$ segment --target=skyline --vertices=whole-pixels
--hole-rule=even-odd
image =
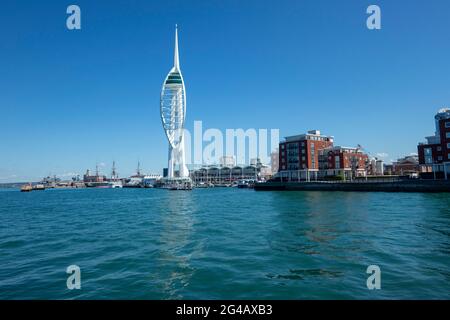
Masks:
[[[99,163],[107,175],[114,159],[122,176],[133,174],[139,160],[144,172],[160,174],[167,161],[167,141],[161,128],[158,100],[162,82],[173,54],[173,27],[177,22],[183,35],[180,39],[180,53],[183,57],[183,68],[189,94],[189,113],[186,120],[187,129],[192,130],[194,121],[202,120],[205,128],[269,128],[280,129],[280,138],[316,129],[335,137],[337,145],[354,146],[360,144],[373,154],[386,154],[386,162],[417,152],[417,144],[434,133],[434,116],[438,109],[449,105],[450,64],[447,57],[450,47],[450,23],[446,16],[450,3],[436,0],[435,7],[404,1],[393,2],[375,1],[382,8],[382,30],[371,31],[365,28],[367,1],[352,1],[337,4],[326,1],[284,1],[272,3],[230,1],[149,3],[145,1],[126,2],[121,0],[107,6],[86,1],[77,1],[82,13],[82,30],[70,31],[65,28],[67,3],[30,2],[25,9],[14,1],[4,3],[0,21],[2,41],[0,45],[2,52],[0,82],[0,103],[3,121],[0,131],[2,138],[0,165],[0,183],[39,179],[50,174],[82,174]]]

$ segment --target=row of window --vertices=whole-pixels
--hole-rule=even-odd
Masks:
[[[298,165],[289,165],[287,168],[287,170],[298,170],[300,169]],[[306,165],[303,164],[302,167],[302,169],[306,169]],[[286,170],[286,166],[282,166],[282,170]]]
[[[432,164],[434,163],[432,153],[432,149],[430,148],[425,148],[424,151],[425,164]],[[438,156],[437,161],[443,161],[443,156]],[[447,154],[447,159],[450,160],[450,153]],[[448,143],[446,147],[450,149],[450,143]]]
[[[309,141],[310,140],[319,141],[329,141],[329,138],[314,136],[308,136]]]
[[[424,155],[427,156],[431,156],[432,154],[432,148],[424,148]],[[436,147],[437,152],[441,152],[442,151],[442,147],[441,146],[437,146],[437,149]],[[450,149],[450,143],[447,143],[447,149]]]

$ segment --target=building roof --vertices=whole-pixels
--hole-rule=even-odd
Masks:
[[[450,108],[443,108],[438,111],[439,112],[435,115],[435,119],[438,120],[446,119],[450,119]]]
[[[291,136],[289,136],[285,137],[286,142],[308,140],[308,138],[315,137],[323,138],[325,140],[330,141],[332,142],[334,138],[335,137],[331,136],[322,135],[320,131],[318,130],[311,130],[307,133]]]

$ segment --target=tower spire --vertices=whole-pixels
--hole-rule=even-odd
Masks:
[[[176,23],[175,38],[175,44],[174,61],[174,67],[175,69],[179,69],[179,60],[178,43],[178,26]]]

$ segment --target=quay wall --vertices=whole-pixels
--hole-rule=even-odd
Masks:
[[[410,180],[412,181],[378,182],[273,182],[259,183],[255,185],[255,190],[258,191],[340,191],[363,192],[450,192],[450,181],[422,180]]]

